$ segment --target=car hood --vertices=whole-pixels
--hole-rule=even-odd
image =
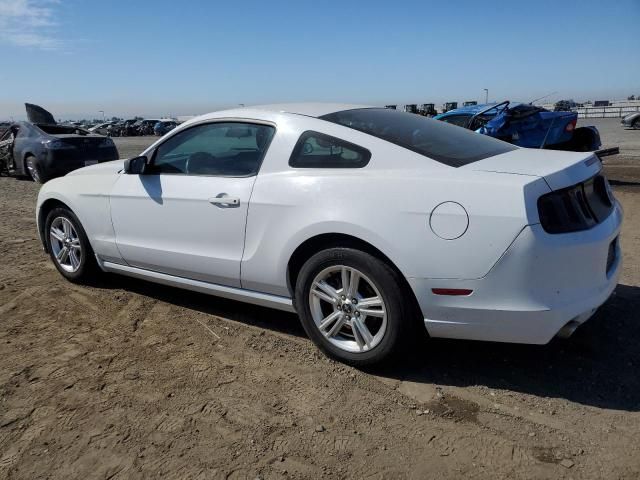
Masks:
[[[525,175],[544,178],[551,189],[556,190],[577,184],[597,174],[602,167],[599,158],[591,152],[571,152],[524,148],[520,148],[515,150],[481,160],[467,165],[461,168],[472,170]]]
[[[54,118],[52,114],[43,108],[37,105],[33,104],[25,103],[25,107],[27,115],[28,121],[35,124],[56,125],[57,123]]]
[[[112,161],[109,161],[86,167],[81,168],[71,172],[66,176],[89,175],[105,175],[114,174],[120,172],[124,167],[124,160],[116,160]]]

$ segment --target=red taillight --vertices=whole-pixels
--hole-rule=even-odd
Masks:
[[[466,289],[443,288],[432,288],[432,292],[437,295],[460,296],[467,296],[471,294],[474,290]]]
[[[577,119],[574,119],[567,124],[565,128],[565,131],[569,133],[572,132],[575,128],[577,123]]]

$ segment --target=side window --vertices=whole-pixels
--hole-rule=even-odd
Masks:
[[[440,119],[444,122],[463,127],[466,127],[466,125],[470,117],[467,115],[453,115]]]
[[[245,123],[228,122],[224,123],[212,123],[195,126],[182,131],[168,139],[156,149],[152,164],[152,173],[161,174],[175,174],[221,176],[249,176],[257,174],[264,155],[275,132],[274,128],[270,126]]]
[[[338,138],[312,131],[306,131],[301,136],[295,146],[289,161],[289,166],[297,168],[361,168],[367,165],[371,157],[369,150]]]

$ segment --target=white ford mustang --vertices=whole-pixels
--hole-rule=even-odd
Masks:
[[[617,283],[621,257],[618,239],[623,213],[601,171],[601,162],[593,154],[524,149],[445,123],[389,109],[333,104],[300,104],[245,108],[217,112],[195,118],[161,138],[138,157],[82,168],[42,186],[37,203],[38,228],[43,244],[63,277],[80,283],[102,270],[298,313],[309,337],[326,353],[352,364],[370,364],[385,359],[420,328],[437,337],[544,344],[557,335],[567,336],[605,302]]]

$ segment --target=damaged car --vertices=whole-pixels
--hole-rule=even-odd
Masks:
[[[0,138],[0,169],[10,175],[28,176],[38,183],[44,183],[50,179],[61,176],[82,167],[108,161],[119,159],[119,154],[115,145],[110,138],[95,134],[76,126],[58,124],[51,113],[41,107],[26,103],[27,121],[13,123]]]
[[[626,128],[636,129],[640,129],[640,112],[635,112],[627,115],[621,119],[621,125]]]
[[[448,111],[433,118],[466,128],[522,147],[585,152],[598,150],[601,146],[600,134],[595,126],[577,127],[578,114],[574,112],[552,112],[544,108],[530,104],[516,103],[506,101],[496,104],[474,105]],[[616,151],[600,151],[598,155],[618,153]]]

